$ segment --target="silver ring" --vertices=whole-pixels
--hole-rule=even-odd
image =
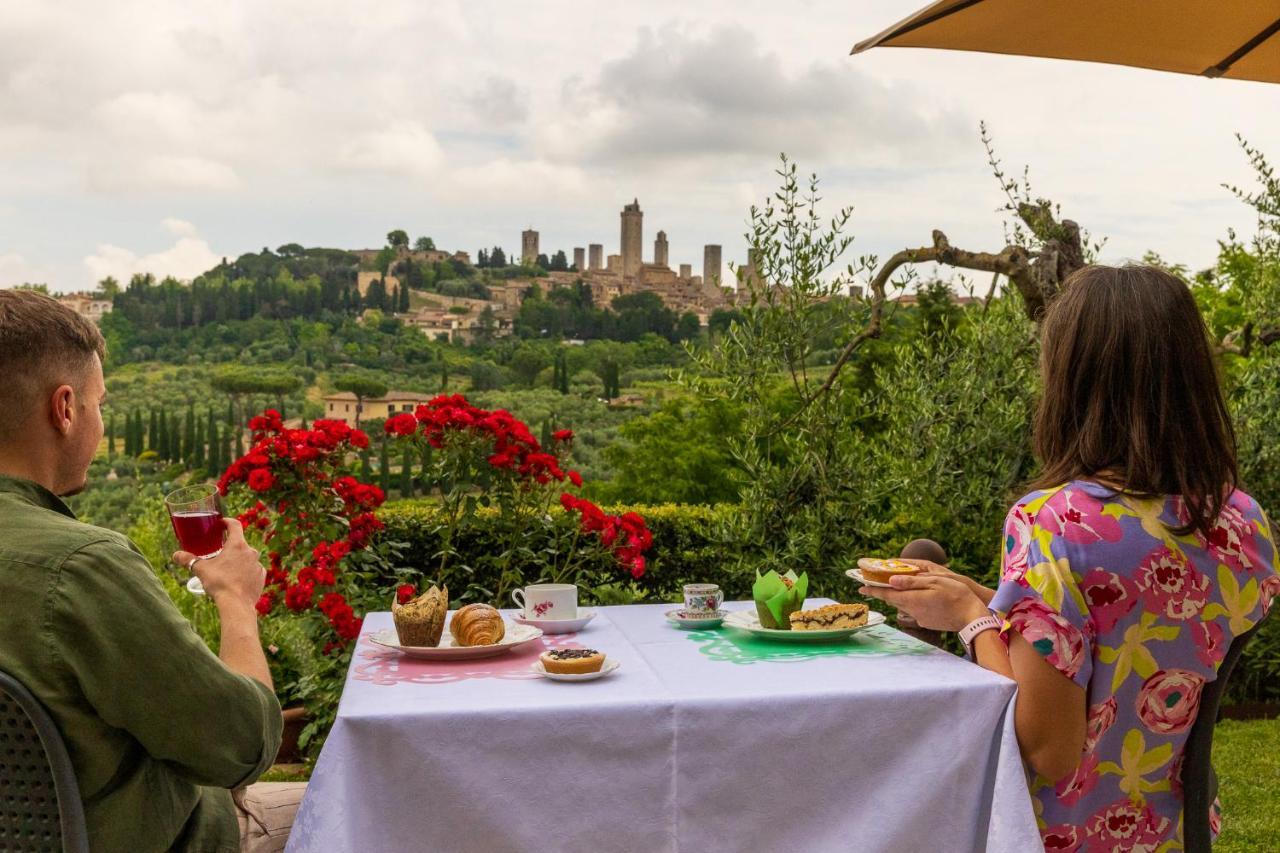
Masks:
[[[207,558],[204,556],[194,556],[191,561],[188,562],[185,567],[190,573],[193,569],[197,562]]]

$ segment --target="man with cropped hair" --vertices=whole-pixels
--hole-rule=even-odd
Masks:
[[[260,641],[254,605],[263,588],[264,570],[235,520],[228,519],[224,551],[193,567],[220,614],[220,653],[215,657],[172,603],[146,559],[123,535],[79,522],[61,498],[81,492],[103,436],[102,408],[107,396],[103,375],[104,341],[95,325],[50,297],[27,290],[0,290],[0,669],[17,679],[43,704],[61,733],[78,781],[91,848],[108,852],[282,850],[302,786],[273,791],[268,805],[252,782],[272,763],[281,742],[281,713]],[[189,566],[193,555],[178,552],[174,560]]]

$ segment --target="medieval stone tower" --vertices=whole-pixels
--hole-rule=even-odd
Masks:
[[[654,264],[660,267],[664,267],[668,266],[668,244],[665,232],[660,230],[657,234],[654,249]]]
[[[704,246],[703,281],[703,287],[709,291],[716,291],[720,286],[720,280],[722,272],[722,246],[709,244]]]
[[[574,247],[574,267],[577,272],[584,272],[586,268],[585,264],[586,252],[585,248],[581,247]]]
[[[522,231],[522,240],[521,263],[527,266],[531,266],[536,263],[539,252],[539,233],[534,230],[530,229]]]
[[[637,198],[632,203],[625,206],[621,213],[621,239],[622,273],[625,278],[632,279],[638,276],[642,260],[643,215]]]
[[[598,271],[603,269],[604,263],[603,245],[594,243],[588,245],[588,269],[592,271]]]

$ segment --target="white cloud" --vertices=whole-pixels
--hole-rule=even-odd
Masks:
[[[999,196],[976,138],[977,117],[989,118],[1009,165],[1031,164],[1036,190],[1061,202],[1065,213],[1110,240],[1105,257],[1138,256],[1148,247],[1195,266],[1208,263],[1228,225],[1248,233],[1253,219],[1217,185],[1250,180],[1230,134],[1237,129],[1266,148],[1280,133],[1276,87],[1075,63],[939,51],[880,49],[849,58],[848,47],[917,9],[922,1],[651,0],[642,4],[595,4],[588,15],[578,0],[547,0],[515,6],[496,0],[382,0],[374,16],[349,3],[230,0],[217,4],[9,0],[0,19],[0,193],[7,207],[0,249],[64,287],[84,287],[90,263],[124,269],[155,259],[189,276],[204,243],[194,229],[167,227],[169,246],[153,246],[155,223],[177,210],[199,222],[231,255],[289,241],[358,246],[396,226],[432,234],[443,247],[516,246],[520,228],[533,224],[554,248],[601,242],[616,252],[619,206],[638,195],[646,212],[646,239],[664,227],[673,258],[700,266],[702,243],[722,243],[726,259],[742,259],[746,209],[775,186],[776,154],[784,149],[822,177],[830,208],[854,203],[858,250],[886,255],[943,227],[957,245],[990,250],[1000,238]]]
[[[95,252],[83,259],[83,264],[94,283],[109,276],[126,283],[134,274],[150,273],[159,278],[171,276],[180,280],[188,280],[216,265],[222,256],[213,251],[207,241],[200,237],[192,224],[179,219],[167,218],[161,224],[169,233],[177,238],[173,245],[160,251],[141,255],[129,249],[107,243],[98,244]]]
[[[727,162],[770,158],[784,150],[801,157],[827,156],[840,151],[856,151],[864,166],[877,162],[901,163],[924,152],[944,160],[949,146],[977,122],[952,109],[940,109],[922,92],[900,84],[888,84],[828,60],[789,71],[776,51],[741,26],[719,26],[702,35],[671,25],[656,30],[642,29],[632,49],[624,57],[603,64],[596,79],[566,87],[562,112],[568,119],[545,124],[534,134],[550,156],[565,162],[648,162],[668,166],[681,160],[714,161],[723,169]]]
[[[356,172],[368,172],[425,179],[436,173],[444,160],[443,151],[433,134],[419,122],[396,121],[386,126],[370,128],[353,128],[352,138],[340,148],[337,164],[344,169]]]
[[[14,252],[0,254],[0,288],[9,287],[21,284],[47,284],[54,280],[52,268],[46,265],[42,265],[31,262],[22,255]]]

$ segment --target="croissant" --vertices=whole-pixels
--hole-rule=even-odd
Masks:
[[[493,645],[501,641],[505,634],[504,622],[498,610],[488,604],[474,603],[465,606],[454,613],[450,626],[450,632],[457,646]]]
[[[392,614],[399,641],[403,646],[428,647],[436,647],[440,641],[448,608],[448,589],[433,586],[423,594],[403,605],[392,599]]]

